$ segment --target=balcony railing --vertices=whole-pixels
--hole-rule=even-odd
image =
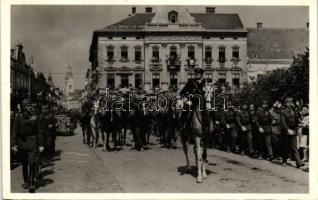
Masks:
[[[155,63],[160,63],[161,61],[161,59],[156,57],[153,57],[150,61],[152,62],[150,63],[157,64]]]
[[[208,64],[212,64],[213,60],[214,61],[211,57],[208,57],[204,58],[205,63]]]
[[[181,64],[181,62],[179,58],[175,57],[171,57],[166,60],[168,66],[174,65],[175,66],[180,66]]]
[[[129,62],[129,59],[125,57],[123,57],[118,61],[123,62]]]
[[[238,57],[234,57],[230,60],[236,65],[242,60]]]
[[[108,58],[105,60],[109,63],[114,63],[116,61],[114,59],[110,57],[111,58]]]

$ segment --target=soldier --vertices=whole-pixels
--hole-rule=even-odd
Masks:
[[[281,109],[282,105],[278,102],[275,102],[273,106],[273,110],[269,113],[271,113],[272,121],[272,143],[273,153],[274,159],[279,159],[279,158],[281,155],[281,149],[280,151],[281,143],[281,123],[280,125],[281,120],[280,117],[281,113]]]
[[[228,102],[228,110],[224,111],[223,118],[223,124],[225,127],[225,136],[224,141],[226,148],[227,151],[230,152],[236,153],[236,144],[237,136],[236,120],[236,116],[235,112],[234,107],[231,103],[232,102]]]
[[[27,99],[23,103],[23,112],[22,116],[19,116],[14,120],[12,134],[12,146],[13,144],[12,150],[19,153],[22,164],[23,177],[24,181],[23,187],[29,190],[30,194],[35,192],[35,178],[37,170],[40,154],[44,149],[44,145],[43,134],[40,128],[39,122],[36,118],[32,109]]]
[[[300,159],[299,153],[297,148],[297,144],[298,140],[297,139],[297,135],[298,119],[297,114],[294,109],[293,106],[293,100],[291,97],[287,97],[285,101],[285,104],[286,108],[282,111],[281,116],[282,135],[283,139],[282,152],[282,165],[285,166],[287,165],[287,159],[289,155],[289,150],[291,150],[294,157],[296,161],[296,167],[299,168],[303,166],[304,166],[304,164]]]
[[[255,115],[255,123],[258,129],[258,133],[259,133],[256,139],[257,139],[258,143],[258,155],[259,159],[262,159],[261,155],[262,157],[266,156],[261,154],[263,153],[264,155],[264,148],[263,144],[265,143],[265,147],[267,152],[267,159],[271,161],[274,157],[273,158],[273,153],[271,143],[272,127],[271,129],[272,119],[269,110],[268,102],[265,100],[263,100],[262,105],[257,111]]]
[[[48,156],[50,157],[54,156],[55,152],[55,148],[56,132],[58,126],[58,122],[56,118],[54,117],[54,113],[52,109],[48,112],[47,123],[47,128],[46,143]]]
[[[240,143],[241,145],[240,147],[241,155],[245,155],[245,151],[248,150],[249,154],[249,156],[253,156],[254,154],[253,142],[252,137],[252,120],[250,115],[248,111],[248,108],[247,103],[244,102],[242,105],[242,109],[241,112],[238,113],[237,118],[238,130],[241,134],[241,139]]]
[[[213,112],[213,127],[214,125],[213,133],[215,141],[215,148],[218,149],[225,150],[224,143],[223,145],[223,140],[224,130],[222,122],[223,122],[223,110],[221,110],[221,106],[215,106],[215,110]]]

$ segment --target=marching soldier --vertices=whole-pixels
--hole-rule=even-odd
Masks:
[[[244,155],[246,150],[248,150],[249,154],[249,156],[253,156],[254,152],[252,136],[252,120],[250,115],[248,111],[248,107],[246,103],[244,102],[242,105],[242,110],[238,113],[237,118],[237,122],[239,130],[241,134],[241,139],[240,143],[241,145],[240,147],[241,155]]]
[[[38,163],[40,158],[40,154],[44,149],[44,142],[43,133],[40,127],[39,122],[34,115],[33,110],[27,99],[23,103],[23,112],[22,116],[17,116],[13,123],[12,138],[12,146],[13,144],[12,150],[19,153],[22,164],[23,177],[24,181],[23,187],[29,190],[30,193],[34,193],[36,188],[35,185],[35,178],[38,168]]]
[[[282,111],[281,115],[281,119],[282,133],[283,140],[282,159],[283,157],[282,165],[285,166],[287,165],[287,159],[289,155],[289,151],[291,147],[291,149],[292,153],[296,161],[296,167],[299,168],[303,166],[304,166],[304,164],[300,159],[299,153],[297,147],[297,138],[298,118],[297,114],[294,109],[293,106],[293,100],[291,97],[287,97],[285,101],[286,108]]]
[[[216,149],[220,149],[224,150],[225,148],[223,144],[223,140],[224,130],[222,122],[223,122],[223,117],[222,115],[223,111],[221,110],[221,106],[215,106],[215,110],[213,112],[213,122],[214,128],[213,132],[215,143],[215,147]]]
[[[261,155],[264,150],[264,148],[263,144],[265,143],[266,151],[268,160],[270,160],[270,161],[274,159],[273,154],[271,142],[272,132],[272,126],[271,128],[272,122],[272,118],[270,113],[269,110],[268,101],[264,100],[261,107],[258,110],[255,115],[255,123],[258,129],[258,133],[259,133],[256,139],[257,139],[258,143],[258,156],[260,160],[262,155]]]
[[[225,127],[225,143],[226,149],[228,152],[232,152],[235,153],[236,151],[236,143],[237,137],[236,120],[236,116],[234,108],[234,105],[233,107],[230,101],[228,104],[228,110],[226,111],[224,111],[223,118],[223,124]]]
[[[48,113],[47,122],[47,128],[46,143],[48,156],[50,157],[54,156],[55,152],[55,147],[56,135],[56,131],[58,126],[58,122],[56,118],[54,117],[54,113],[52,109],[51,112]]]

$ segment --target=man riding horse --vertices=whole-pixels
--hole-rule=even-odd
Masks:
[[[205,101],[205,90],[204,92],[205,82],[203,78],[204,69],[200,67],[196,67],[194,70],[195,75],[195,79],[190,79],[185,86],[180,92],[180,96],[182,96],[184,100],[185,106],[187,110],[184,109],[182,113],[179,121],[180,125],[179,126],[180,134],[186,159],[187,165],[187,170],[190,171],[190,165],[187,150],[187,142],[192,139],[194,143],[194,152],[196,160],[197,172],[197,182],[200,183],[202,182],[202,178],[208,178],[205,169],[205,161],[207,156],[206,151],[206,142],[204,141],[205,137],[204,124],[206,120],[204,118],[203,110],[209,102]],[[203,155],[201,152],[201,138],[203,141]]]

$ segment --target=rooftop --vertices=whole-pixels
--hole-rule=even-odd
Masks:
[[[309,30],[304,28],[258,28],[248,28],[247,41],[247,54],[250,59],[291,59],[298,54],[304,52],[305,48],[309,46]]]

